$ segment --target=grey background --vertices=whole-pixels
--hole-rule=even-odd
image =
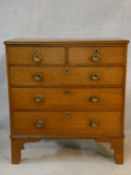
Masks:
[[[9,154],[7,155],[9,147],[9,143],[8,137],[9,133],[9,118],[8,107],[7,86],[6,71],[5,54],[5,50],[4,46],[3,41],[14,38],[19,37],[27,37],[51,39],[77,39],[100,38],[122,38],[131,40],[131,0],[0,0],[0,133],[0,137],[3,136],[0,147],[3,146],[3,153],[5,150],[5,156],[4,153],[1,161],[6,162],[3,165],[3,170],[1,175],[7,174],[11,174],[11,172],[18,170],[16,169],[5,168],[9,165]],[[126,131],[127,135],[131,128],[131,119],[130,115],[131,111],[131,61],[131,45],[129,45],[128,56],[127,80],[126,101]],[[98,172],[95,168],[91,170],[95,173],[102,175],[104,172],[103,167],[96,166],[100,171],[100,167],[102,171]],[[76,172],[72,170],[66,174],[76,174],[81,170]],[[105,162],[105,164],[108,168],[109,173],[112,169],[112,166],[108,166]],[[66,171],[67,169],[65,165],[62,170]],[[86,166],[85,166],[85,174],[87,174]],[[23,172],[31,172],[28,169]],[[121,169],[118,174],[122,173]],[[8,147],[4,146],[4,142]],[[90,168],[90,164],[86,165]],[[36,173],[32,169],[32,173]],[[75,158],[72,159],[72,163],[73,162]],[[96,157],[96,164],[98,161]],[[56,171],[57,174],[61,173]],[[38,162],[42,162],[39,159]],[[127,146],[129,149],[129,144]],[[90,153],[88,155],[90,158]],[[57,160],[59,160],[59,155]],[[95,161],[91,159],[92,162]],[[30,163],[30,168],[32,168]],[[91,165],[94,167],[94,164]],[[69,159],[65,159],[66,161]],[[77,165],[75,168],[77,169]],[[20,172],[17,174],[21,174]],[[2,149],[1,154],[2,156]]]
[[[0,109],[1,113],[0,118],[0,128],[8,128],[8,110],[7,91],[7,87],[5,59],[5,49],[3,43],[5,40],[14,38],[19,37],[26,37],[54,39],[71,39],[106,38],[118,38],[131,39],[131,0],[92,0],[21,0],[0,0]],[[131,119],[130,114],[131,110],[130,106],[131,102],[131,61],[130,57],[131,53],[131,47],[129,44],[128,61],[127,77],[126,106],[126,129],[130,127]]]

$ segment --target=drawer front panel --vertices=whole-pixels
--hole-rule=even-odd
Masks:
[[[8,60],[9,64],[32,64],[36,65],[43,64],[64,64],[65,62],[65,52],[64,47],[38,47],[40,48],[34,47],[8,47]]]
[[[38,85],[47,85],[51,84],[56,85],[122,85],[123,81],[123,68],[121,67],[72,67],[37,67],[33,68],[27,67],[11,67],[10,69],[10,73],[11,85],[20,85],[25,86]]]
[[[96,135],[94,136],[101,135],[106,135],[110,134],[114,135],[116,134],[120,134],[121,128],[121,113],[119,112],[14,112],[13,115],[13,133],[16,134],[33,134],[37,135],[38,134],[42,135],[41,134],[49,136],[89,136]]]
[[[71,47],[69,50],[69,63],[71,64],[82,65],[91,64],[95,65],[100,64],[122,64],[124,63],[125,51],[124,47]]]
[[[15,109],[28,109],[32,110],[37,109],[56,109],[60,110],[62,109],[67,110],[71,109],[80,110],[84,109],[93,110],[109,110],[118,109],[120,110],[122,106],[122,88],[93,88],[89,89],[83,88],[71,88],[67,89],[61,88],[12,88],[11,91],[11,96],[12,108]]]

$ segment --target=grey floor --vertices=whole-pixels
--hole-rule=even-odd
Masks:
[[[12,165],[10,162],[10,149],[9,134],[8,130],[0,130],[0,175],[23,175],[27,174],[34,175],[73,175],[73,174],[78,175],[107,175],[131,175],[131,132],[129,129],[126,134],[125,145],[125,165],[115,165],[113,157],[113,152],[110,148],[110,144],[97,143],[92,140],[62,140],[54,141],[56,140],[47,141],[43,141],[36,143],[31,143],[25,144],[25,150],[22,151],[22,159],[20,165]]]

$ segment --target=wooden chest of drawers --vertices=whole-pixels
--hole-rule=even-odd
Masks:
[[[77,138],[91,138],[101,142],[109,142],[114,150],[114,155],[116,162],[120,164],[123,163],[123,154],[124,122],[124,112],[125,90],[126,62],[128,40],[76,41],[53,41],[31,40],[18,40],[5,41],[6,46],[7,58],[9,92],[10,108],[11,137],[12,159],[12,163],[19,163],[21,150],[26,142],[40,141],[40,139]]]

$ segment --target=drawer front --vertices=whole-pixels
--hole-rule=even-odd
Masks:
[[[93,110],[107,110],[118,109],[120,110],[122,106],[122,88],[93,88],[89,89],[83,88],[70,88],[66,89],[62,88],[12,88],[11,91],[11,96],[12,108],[15,109],[28,109],[32,110],[39,109],[55,109],[62,110],[60,109],[69,110],[80,110],[84,109]]]
[[[106,135],[110,134],[115,135],[120,134],[121,130],[121,113],[119,112],[69,112],[65,111],[67,112],[14,112],[13,115],[13,133],[16,134],[35,134],[33,135],[41,134],[49,136],[90,136],[95,135],[93,136]]]
[[[95,65],[100,64],[122,64],[124,63],[125,51],[124,47],[71,47],[69,50],[69,63],[71,64],[82,65],[91,64]]]
[[[51,84],[56,85],[122,85],[123,81],[123,67],[56,67],[58,68],[52,67],[25,67],[11,67],[10,70],[10,75],[11,85],[16,85],[20,86],[20,85],[24,86],[39,85],[47,85]]]
[[[41,47],[37,48],[37,46],[35,47],[9,47],[7,48],[8,54],[8,60],[9,64],[32,64],[36,65],[43,64],[64,64],[65,62],[65,52],[64,47]]]

